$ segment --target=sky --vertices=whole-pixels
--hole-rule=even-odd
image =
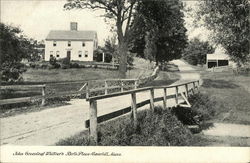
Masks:
[[[102,17],[100,18],[101,12],[94,12],[87,10],[64,10],[63,6],[66,2],[66,0],[1,0],[1,22],[11,25],[18,26],[22,29],[24,34],[39,41],[45,39],[48,34],[50,30],[70,30],[70,22],[78,22],[78,30],[93,30],[97,31],[99,41],[102,45],[104,43],[104,39],[111,35],[109,31],[109,25],[107,25]]]
[[[80,9],[68,10],[64,10],[63,6],[66,2],[66,0],[0,0],[1,4],[1,17],[0,21],[7,24],[11,25],[18,26],[22,29],[24,34],[39,41],[45,39],[48,34],[50,30],[69,30],[70,26],[70,22],[78,22],[78,30],[93,30],[97,31],[98,36],[98,40],[100,45],[104,45],[104,39],[108,38],[108,36],[113,36],[110,32],[110,26],[104,22],[104,18],[99,16],[103,13],[99,11],[92,12],[94,11]],[[204,34],[204,30],[191,28],[191,26],[187,26],[189,38],[192,38],[196,36],[206,40],[206,34]],[[190,24],[191,19],[186,18],[187,24]],[[194,2],[188,2],[190,6],[194,6]]]

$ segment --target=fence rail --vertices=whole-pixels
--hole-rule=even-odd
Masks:
[[[41,88],[41,92],[42,96],[41,97],[42,101],[41,104],[42,106],[45,105],[45,91],[46,85],[10,85],[8,86],[0,86],[0,89],[16,89],[21,90],[19,89],[35,88]],[[29,102],[33,99],[35,98],[33,97],[21,97],[23,98],[18,98],[6,99],[0,100],[0,105],[12,104],[16,103]]]
[[[97,124],[108,120],[122,115],[131,112],[132,117],[134,126],[135,128],[137,125],[137,108],[141,107],[147,104],[150,104],[150,108],[153,112],[154,108],[154,103],[156,102],[163,101],[163,108],[166,109],[167,107],[167,100],[171,98],[175,98],[176,105],[179,105],[185,107],[189,107],[191,106],[189,102],[188,101],[188,97],[190,93],[194,94],[196,88],[198,91],[198,88],[200,84],[199,80],[195,80],[197,81],[193,81],[175,85],[167,86],[146,87],[133,90],[126,91],[115,93],[103,95],[99,96],[89,97],[85,100],[89,101],[89,120],[85,120],[85,127],[89,128],[90,136],[90,140],[92,144],[97,144]],[[103,115],[99,117],[97,115],[97,101],[100,100],[109,98],[114,97],[121,96],[124,95],[131,95],[131,106],[114,112]],[[139,103],[137,103],[136,97],[136,93],[143,92],[147,92],[145,91],[149,91],[150,95],[150,98],[143,101]],[[159,97],[155,98],[154,91],[157,89],[162,89],[164,93],[163,92],[163,97]],[[170,89],[171,88],[175,88],[175,94],[173,95],[168,95],[168,89]],[[180,95],[183,98],[186,103],[187,104],[181,104],[178,99]],[[184,91],[180,91],[179,87],[183,87],[184,86],[185,87]],[[191,87],[189,87],[189,84],[191,84]]]
[[[106,80],[91,80],[83,83],[79,90],[75,91],[56,92],[56,94],[46,94],[46,89],[47,85],[12,85],[0,86],[0,89],[8,89],[19,90],[35,88],[35,89],[40,88],[41,88],[41,95],[39,95],[31,97],[24,97],[18,98],[4,99],[0,100],[0,105],[16,104],[17,103],[31,102],[37,100],[42,100],[41,105],[45,105],[46,99],[54,98],[56,97],[69,96],[86,94],[86,97],[90,97],[91,93],[97,92],[100,91],[104,91],[105,96],[106,95],[110,92],[108,91],[115,89],[119,89],[122,93],[125,89],[132,88],[136,89],[138,85],[138,80],[136,79],[108,79]],[[90,88],[89,85],[93,82],[103,82],[105,86],[105,87]],[[77,82],[67,83],[53,83],[50,85],[63,85],[67,84],[82,83],[78,81]],[[111,82],[119,82],[120,84],[121,85],[113,86],[109,84]],[[124,85],[125,82],[133,82],[133,84],[128,85]]]

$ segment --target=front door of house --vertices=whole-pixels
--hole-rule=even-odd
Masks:
[[[67,51],[67,59],[68,57],[70,61],[71,58],[71,51]]]

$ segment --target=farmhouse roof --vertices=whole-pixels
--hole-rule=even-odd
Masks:
[[[46,38],[46,40],[70,40],[75,41],[73,40],[78,41],[90,41],[95,39],[96,35],[96,31],[75,31],[69,30],[71,31],[63,30],[52,30],[52,32],[51,30]]]

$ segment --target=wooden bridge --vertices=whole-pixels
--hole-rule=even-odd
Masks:
[[[166,109],[168,107],[167,103],[168,99],[172,99],[171,98],[175,99],[175,103],[176,107],[178,105],[184,107],[191,107],[191,106],[188,100],[188,97],[190,93],[194,94],[196,89],[197,91],[199,87],[199,80],[195,80],[197,81],[186,82],[181,84],[168,86],[147,87],[143,88],[115,93],[107,94],[99,96],[89,97],[85,100],[89,101],[89,118],[90,119],[85,122],[85,127],[90,129],[89,130],[90,134],[90,139],[95,145],[97,142],[97,124],[111,119],[120,116],[129,112],[132,114],[134,127],[136,128],[137,124],[137,109],[145,105],[150,104],[150,108],[153,112],[154,110],[154,103],[157,102],[162,101],[163,103],[163,109]],[[124,95],[130,95],[131,97],[131,106],[120,110],[103,115],[98,117],[97,114],[98,110],[97,105],[97,101],[100,100],[115,97],[122,96]],[[137,101],[136,94],[141,93],[139,92],[148,93],[149,93],[150,97],[149,99],[145,99],[142,101],[138,103]],[[161,91],[163,92],[163,96],[157,97],[154,96],[155,91]],[[168,93],[168,92],[174,88],[175,92],[174,94]],[[183,98],[180,101],[179,98]],[[185,103],[187,104],[183,104],[183,102]]]

